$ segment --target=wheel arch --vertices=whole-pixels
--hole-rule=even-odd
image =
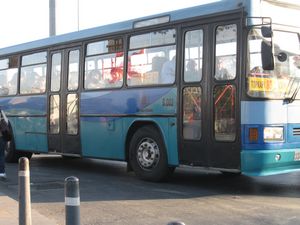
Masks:
[[[167,148],[166,143],[165,137],[163,134],[161,127],[155,121],[151,120],[135,120],[130,126],[127,132],[126,138],[125,141],[125,159],[128,163],[129,161],[129,150],[130,142],[135,132],[139,129],[145,126],[152,126],[156,128],[162,138],[163,142],[163,143]],[[165,153],[168,154],[168,152]],[[131,169],[130,167],[129,169]]]

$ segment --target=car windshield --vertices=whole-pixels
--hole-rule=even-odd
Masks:
[[[275,66],[274,70],[262,70],[261,49],[261,43],[264,38],[262,37],[260,29],[253,29],[249,31],[248,40],[249,51],[248,60],[247,87],[247,92],[249,96],[254,97],[276,99],[286,99],[293,98],[300,99],[300,94],[297,94],[299,89],[300,83],[299,81],[300,77],[300,53],[299,34],[290,32],[276,31],[273,32],[274,62]]]

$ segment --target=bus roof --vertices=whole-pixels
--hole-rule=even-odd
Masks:
[[[222,13],[228,11],[235,10],[243,8],[248,12],[255,11],[262,0],[239,0],[235,1],[229,0],[217,0],[212,3],[203,4],[198,6],[167,12],[145,17],[112,24],[97,27],[74,32],[50,37],[26,43],[8,47],[0,49],[0,57],[4,55],[16,53],[28,50],[40,48],[74,41],[79,41],[88,38],[92,38],[101,35],[113,33],[120,31],[124,31],[133,29],[133,25],[135,22],[165,16],[169,16],[171,22],[199,16],[203,16],[218,13]],[[282,2],[283,0],[280,1],[276,0],[264,0],[267,1],[278,2]]]

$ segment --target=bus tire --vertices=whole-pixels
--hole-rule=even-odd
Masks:
[[[129,162],[133,170],[138,177],[144,180],[156,182],[162,181],[166,179],[170,175],[174,169],[168,167],[168,163],[165,145],[163,140],[159,132],[155,127],[151,125],[147,125],[137,130],[134,134],[130,142],[129,149]]]
[[[15,143],[13,137],[12,140],[8,142],[7,143],[5,149],[5,161],[11,163],[17,163],[19,159],[19,158],[23,157],[27,157],[29,160],[32,156],[32,153],[30,152],[24,152],[16,151],[15,147]]]

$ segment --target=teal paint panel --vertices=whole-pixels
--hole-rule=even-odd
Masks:
[[[123,131],[122,119],[118,118],[100,117],[89,117],[81,121],[81,131],[82,155],[86,157],[94,157],[111,159],[124,160],[125,156],[124,148],[125,144],[124,138]]]
[[[168,157],[168,161],[169,165],[176,166],[180,165],[179,164],[178,148],[177,135],[177,123],[176,118],[169,118],[168,121],[168,132],[167,145]]]
[[[141,109],[141,113],[148,113],[146,112],[153,114],[175,114],[177,109],[177,88],[173,88],[159,98],[154,102],[147,106],[142,110]],[[145,97],[148,95],[144,95],[144,97],[142,95],[141,99],[145,99]]]
[[[112,90],[112,91],[83,92],[81,95],[80,109],[81,115],[87,116],[90,115],[135,115],[139,114],[144,115],[173,115],[176,113],[177,99],[177,89],[170,87],[155,87],[151,88],[129,89]]]
[[[25,150],[39,152],[44,152],[44,153],[48,152],[47,134],[47,130],[46,123],[47,122],[46,117],[11,117],[9,119],[11,123],[13,130],[16,147],[16,149],[21,150]]]
[[[126,136],[128,131],[133,123],[139,121],[143,121],[152,122],[157,124],[162,133],[166,145],[168,157],[168,161],[169,165],[176,166],[179,164],[178,156],[177,141],[177,133],[176,118],[139,118],[133,117],[119,118],[97,117],[87,117],[81,120],[81,131],[82,155],[85,157],[91,157],[112,159],[121,160],[125,160],[125,148]]]
[[[300,162],[299,157],[295,157],[295,154],[300,156],[300,149],[298,152],[294,149],[283,149],[279,150],[250,150],[252,151],[243,150],[241,154],[241,172],[246,175],[255,176],[262,176],[269,175],[286,173],[300,170]]]
[[[47,96],[45,95],[35,95],[33,96],[18,96],[12,97],[0,98],[0,105],[2,106],[8,117],[11,116],[42,116],[46,116],[46,114],[47,104],[46,106]]]

